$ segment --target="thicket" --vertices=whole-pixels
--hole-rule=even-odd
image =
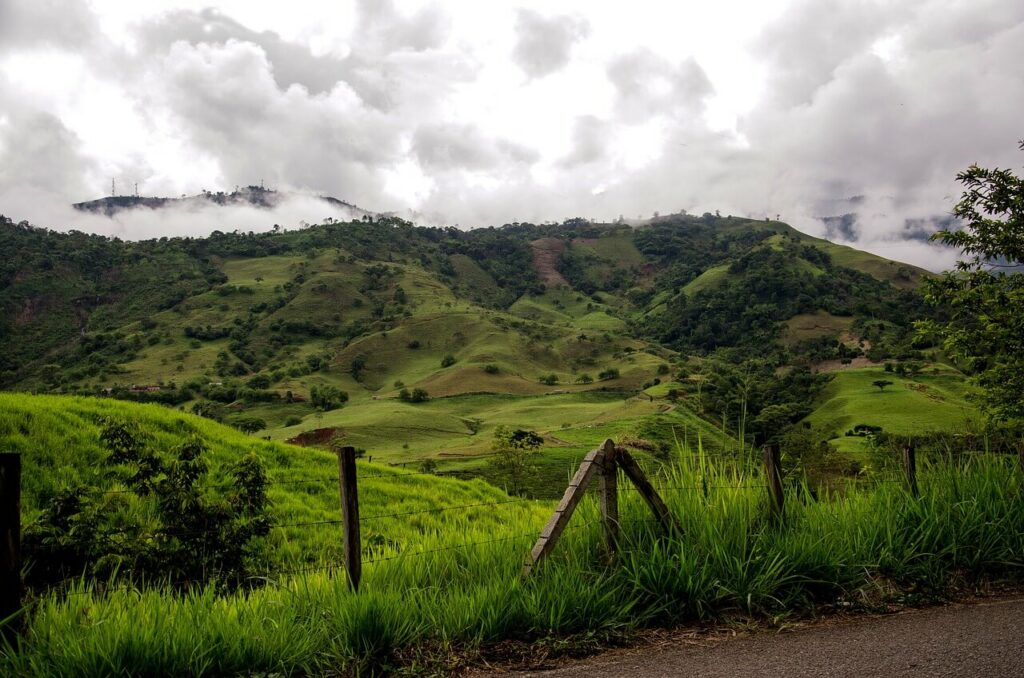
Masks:
[[[26,526],[23,539],[24,556],[29,564],[28,583],[34,586],[56,584],[74,576],[102,580],[120,576],[141,585],[162,586],[170,582],[176,587],[212,582],[217,586],[238,586],[246,581],[258,559],[258,540],[269,532],[268,479],[261,460],[252,453],[237,460],[228,471],[232,483],[214,493],[208,488],[207,444],[195,434],[169,451],[156,451],[137,423],[107,419],[99,435],[107,454],[102,463],[108,477],[103,487],[77,485],[63,489],[50,499],[35,521]],[[123,491],[107,491],[109,486],[124,487]]]

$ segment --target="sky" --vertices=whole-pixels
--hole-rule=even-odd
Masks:
[[[956,255],[926,242],[926,236],[945,223],[961,191],[955,175],[971,164],[1018,169],[1024,164],[1017,143],[1024,133],[1024,4],[1018,0],[784,0],[698,2],[549,0],[543,2],[382,0],[289,3],[96,0],[0,0],[0,213],[41,226],[137,238],[291,226],[333,215],[309,196],[331,195],[369,210],[410,215],[419,223],[475,227],[527,221],[640,219],[687,210],[783,220],[806,232],[937,270],[950,266]],[[119,194],[175,196],[260,183],[298,195],[270,213],[238,209],[122,213],[113,219],[74,212],[69,204],[109,194],[114,179]]]

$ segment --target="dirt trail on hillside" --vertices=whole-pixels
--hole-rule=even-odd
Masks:
[[[567,280],[557,271],[557,263],[565,247],[565,241],[555,238],[543,238],[531,242],[530,245],[532,250],[534,266],[539,278],[546,286],[551,287],[569,284]]]
[[[869,616],[811,624],[791,631],[744,634],[716,642],[682,638],[613,652],[548,670],[502,674],[551,678],[585,677],[594,678],[693,676],[708,678],[751,676],[893,678],[924,676],[943,678],[973,678],[979,676],[1024,676],[1024,597],[973,602],[883,616]]]

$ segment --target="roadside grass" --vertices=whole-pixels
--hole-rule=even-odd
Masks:
[[[498,527],[465,523],[424,535],[415,545],[369,549],[360,593],[351,593],[341,574],[317,573],[271,577],[264,588],[218,598],[210,588],[179,594],[113,589],[106,593],[81,582],[69,595],[40,597],[27,612],[28,627],[18,651],[8,649],[0,667],[8,675],[306,675],[371,674],[392,670],[419,648],[456,648],[463,657],[484,645],[507,639],[531,641],[577,633],[602,634],[696,620],[715,621],[734,615],[783,615],[841,602],[854,605],[884,597],[940,598],[953,588],[1020,574],[1024,562],[1024,479],[1014,460],[979,455],[954,463],[921,465],[921,498],[912,498],[897,479],[885,479],[812,502],[799,502],[795,482],[789,484],[785,519],[780,524],[767,519],[765,489],[755,467],[711,461],[698,445],[676,450],[676,460],[654,480],[682,529],[665,538],[636,494],[625,483],[620,494],[622,532],[618,560],[609,564],[603,552],[598,506],[586,498],[552,556],[527,579],[519,577],[523,559],[544,518],[543,511]]]

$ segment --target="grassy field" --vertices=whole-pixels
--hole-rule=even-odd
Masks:
[[[143,405],[103,399],[0,393],[0,449],[21,453],[23,460],[22,509],[26,525],[37,516],[42,505],[59,489],[80,484],[107,489],[121,489],[110,478],[102,464],[105,454],[98,437],[103,418],[137,421],[145,431],[154,450],[169,450],[193,434],[201,437],[209,447],[211,487],[225,484],[224,468],[251,450],[260,457],[269,472],[273,523],[336,521],[340,514],[337,461],[333,452],[261,440],[208,420],[155,405]],[[386,465],[359,462],[360,496],[364,516],[508,501],[508,494],[482,480],[465,481],[413,473]],[[473,508],[444,516],[427,513],[409,519],[398,517],[378,519],[364,529],[365,538],[399,552],[454,524],[484,533],[514,522],[533,523],[543,518],[545,502]],[[268,540],[273,561],[267,565],[275,568],[339,562],[341,555],[341,535],[337,528],[314,529],[296,527],[273,530]]]
[[[441,513],[435,530],[423,530],[415,546],[398,552],[393,560],[371,551],[358,595],[350,592],[343,577],[326,572],[271,576],[262,589],[219,597],[212,589],[197,589],[183,595],[119,589],[101,593],[82,582],[67,597],[40,597],[27,614],[28,627],[21,646],[0,656],[0,673],[25,676],[164,675],[324,675],[381,673],[396,670],[451,671],[481,646],[509,639],[556,639],[572,633],[592,641],[633,629],[749,615],[775,618],[836,603],[859,606],[942,597],[952,587],[971,587],[992,578],[1018,576],[1024,564],[1024,505],[1019,500],[1024,480],[1016,465],[983,455],[956,466],[922,464],[920,499],[912,498],[898,482],[863,485],[819,503],[790,500],[782,527],[766,519],[765,488],[755,468],[710,462],[697,448],[679,448],[672,464],[654,478],[681,530],[665,539],[635,492],[622,491],[620,554],[611,566],[604,557],[596,501],[585,499],[553,555],[526,580],[519,575],[523,558],[545,516],[541,510],[499,520],[458,521],[456,512]],[[437,496],[457,493],[464,483],[426,478]],[[379,487],[387,505],[404,491],[398,482]]]
[[[849,437],[844,434],[858,424],[877,426],[890,433],[909,436],[931,432],[961,430],[980,417],[976,408],[968,399],[970,390],[963,375],[943,366],[936,366],[937,372],[930,372],[928,368],[916,377],[902,377],[878,367],[839,370],[832,379],[819,398],[814,411],[806,420],[832,437],[831,442],[843,452],[855,458],[863,458],[867,439],[859,437]],[[878,379],[894,382],[881,390],[871,383]]]

